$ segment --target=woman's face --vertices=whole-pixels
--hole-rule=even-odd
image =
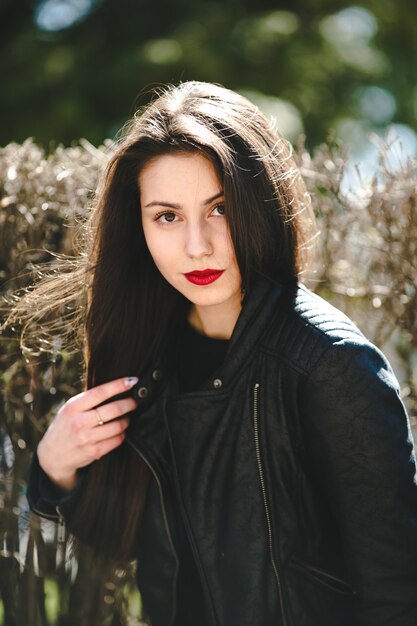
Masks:
[[[162,155],[151,160],[142,169],[139,175],[139,188],[143,230],[149,250],[158,269],[168,282],[198,307],[220,305],[221,312],[225,313],[229,305],[232,309],[240,298],[241,278],[226,220],[222,184],[211,161],[205,155],[195,152]],[[186,277],[187,273],[204,270],[221,271],[217,279],[210,281],[213,277],[201,278]]]

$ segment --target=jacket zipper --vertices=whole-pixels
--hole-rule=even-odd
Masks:
[[[58,505],[57,504],[56,509],[58,516],[58,523],[57,540],[59,544],[63,544],[65,541],[66,529],[65,520],[60,510]]]
[[[64,517],[61,512],[58,505],[55,507],[57,514],[50,514],[40,511],[34,507],[31,508],[36,514],[44,518],[55,521],[58,525],[57,534],[57,540],[59,544],[65,543],[66,526]]]
[[[273,543],[271,517],[268,502],[263,469],[260,449],[258,417],[258,391],[260,386],[257,382],[253,388],[253,415],[254,433],[256,457],[264,505],[265,513],[267,524],[269,548],[271,562],[273,569],[279,596],[283,626],[287,626],[287,621],[285,615],[281,583],[279,573],[278,561],[275,560],[273,552]]]
[[[55,508],[57,514],[50,514],[40,511],[36,507],[31,507],[33,512],[34,512],[41,517],[55,522],[58,526],[57,527],[57,540],[56,561],[56,565],[57,569],[64,566],[65,560],[65,549],[66,527],[65,520],[60,510],[58,504]]]
[[[161,506],[163,513],[164,523],[170,545],[175,558],[176,565],[172,591],[173,595],[173,605],[172,614],[168,626],[172,626],[177,610],[177,581],[179,566],[179,562],[172,538],[171,532],[169,528],[168,520],[164,501],[162,487],[158,476],[153,467],[139,449],[135,446],[131,440],[126,437],[126,442],[135,450],[150,469],[157,483],[159,490]]]

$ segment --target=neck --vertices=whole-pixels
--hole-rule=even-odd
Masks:
[[[196,305],[192,305],[188,317],[188,323],[200,332],[209,337],[223,339],[230,339],[242,307],[239,299],[228,305],[227,311],[224,307],[214,306],[208,306],[204,307]]]

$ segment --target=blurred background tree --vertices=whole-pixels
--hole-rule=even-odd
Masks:
[[[309,148],[325,140],[330,128],[355,149],[364,150],[364,136],[367,130],[382,131],[393,124],[405,143],[414,150],[417,143],[414,131],[417,109],[417,10],[415,0],[369,0],[354,4],[340,0],[234,0],[222,3],[210,0],[161,0],[154,2],[138,0],[3,0],[0,10],[0,76],[2,88],[2,124],[0,130],[0,144],[23,140],[30,136],[47,149],[51,142],[62,142],[66,145],[83,136],[96,145],[113,136],[137,106],[147,103],[150,87],[167,82],[194,79],[218,82],[259,99],[263,108],[277,117],[279,129],[293,141],[304,131]]]

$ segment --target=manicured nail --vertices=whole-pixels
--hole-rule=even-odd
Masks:
[[[126,387],[130,388],[131,387],[139,381],[139,378],[137,377],[129,377],[124,379],[124,383]]]

